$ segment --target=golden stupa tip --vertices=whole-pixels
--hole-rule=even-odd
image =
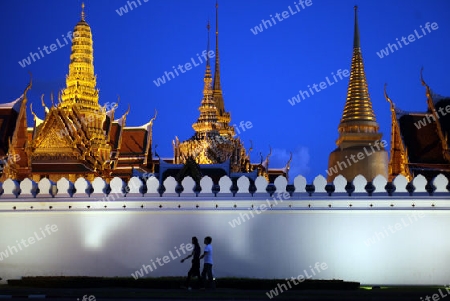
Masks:
[[[82,8],[81,15],[81,20],[83,20],[84,22],[85,18],[85,14],[84,10],[85,6],[84,2],[82,2],[81,7]]]

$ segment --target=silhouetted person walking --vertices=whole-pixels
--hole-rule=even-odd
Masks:
[[[185,258],[181,260],[182,264],[186,259],[193,258],[192,260],[192,264],[191,268],[188,272],[188,275],[185,284],[185,286],[181,288],[186,288],[191,289],[190,285],[190,281],[192,277],[197,277],[200,281],[200,258],[201,250],[197,237],[192,237],[192,243],[194,246],[192,253]]]
[[[201,288],[205,289],[206,277],[208,277],[208,288],[215,288],[214,285],[212,270],[213,262],[213,249],[211,243],[212,243],[212,239],[210,236],[206,236],[204,240],[205,245],[204,252],[200,259],[204,259],[204,265],[202,273],[202,286]]]

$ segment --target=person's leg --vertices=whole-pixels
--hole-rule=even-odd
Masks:
[[[201,276],[200,267],[200,263],[199,263],[193,267],[194,271],[192,274],[192,277],[197,277],[197,286],[200,287],[201,285]]]
[[[201,286],[199,287],[204,288],[205,288],[206,279],[207,271],[207,264],[204,264],[203,269],[201,275]]]
[[[185,287],[188,288],[190,284],[190,282],[192,275],[192,270],[193,269],[189,270],[187,278],[186,277]]]
[[[212,265],[211,263],[208,276],[210,281],[210,286],[211,288],[215,288],[214,280],[212,270]]]

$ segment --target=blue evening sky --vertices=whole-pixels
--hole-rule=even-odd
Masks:
[[[326,174],[329,153],[336,148],[337,129],[345,104],[348,78],[335,82],[331,74],[351,67],[355,0],[311,0],[311,5],[302,8],[298,0],[220,0],[219,5],[221,78],[226,110],[231,112],[232,124],[251,121],[252,127],[238,134],[247,148],[253,143],[252,162],[259,162],[261,153],[266,157],[270,145],[273,149],[270,167],[282,167],[289,158],[289,151],[294,153],[291,169],[291,178],[302,173],[310,183],[317,174]],[[172,141],[176,135],[183,141],[193,134],[192,123],[198,118],[203,86],[204,65],[196,56],[206,49],[206,22],[211,19],[211,49],[215,51],[215,0],[134,0],[137,6],[130,10],[131,1],[120,0],[106,1],[86,0],[86,20],[92,29],[94,42],[94,63],[101,104],[117,102],[117,94],[121,98],[116,116],[117,118],[132,106],[126,122],[129,127],[145,124],[158,109],[158,116],[153,128],[153,144],[161,157],[173,157]],[[399,108],[411,111],[426,111],[425,89],[420,84],[420,69],[423,65],[425,79],[436,93],[450,96],[450,42],[450,2],[446,0],[367,0],[359,2],[359,22],[362,48],[370,94],[383,137],[390,147],[390,108],[383,96],[383,84],[388,83],[388,93]],[[0,51],[0,79],[1,102],[9,102],[19,97],[29,80],[28,71],[33,73],[33,88],[28,95],[38,116],[44,117],[39,97],[45,93],[46,104],[50,104],[49,94],[64,88],[71,47],[65,44],[62,35],[66,36],[80,19],[81,0],[56,1],[19,0],[2,3],[3,16],[0,20],[2,43]],[[333,83],[292,106],[288,101],[309,86],[326,81],[327,75]],[[193,61],[200,64],[157,87],[154,82],[179,64],[183,65]],[[62,46],[23,68],[17,63],[45,46],[49,47],[58,40]],[[420,37],[381,58],[376,53],[412,33],[416,30]],[[271,14],[277,23],[255,35],[251,31],[264,20],[271,20]],[[424,35],[421,28],[428,22],[436,22],[438,28]],[[129,11],[121,16],[116,11],[125,6]],[[277,12],[282,22],[275,18]]]

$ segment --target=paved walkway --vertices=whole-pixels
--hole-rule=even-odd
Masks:
[[[122,288],[78,288],[74,289],[70,288],[20,288],[3,285],[0,288],[0,299],[7,298],[13,298],[16,300],[28,300],[31,298],[43,298],[55,300],[89,301],[104,300],[218,300],[270,300],[265,290],[250,290],[220,289],[203,291],[197,290],[166,290],[144,289]],[[347,301],[358,300],[370,300],[374,301],[379,300],[387,301],[420,300],[425,300],[426,296],[430,296],[431,299],[435,293],[441,299],[450,295],[450,289],[441,288],[419,287],[414,288],[405,288],[365,290],[363,289],[351,291],[319,290],[286,291],[271,299],[276,300],[343,300]]]

